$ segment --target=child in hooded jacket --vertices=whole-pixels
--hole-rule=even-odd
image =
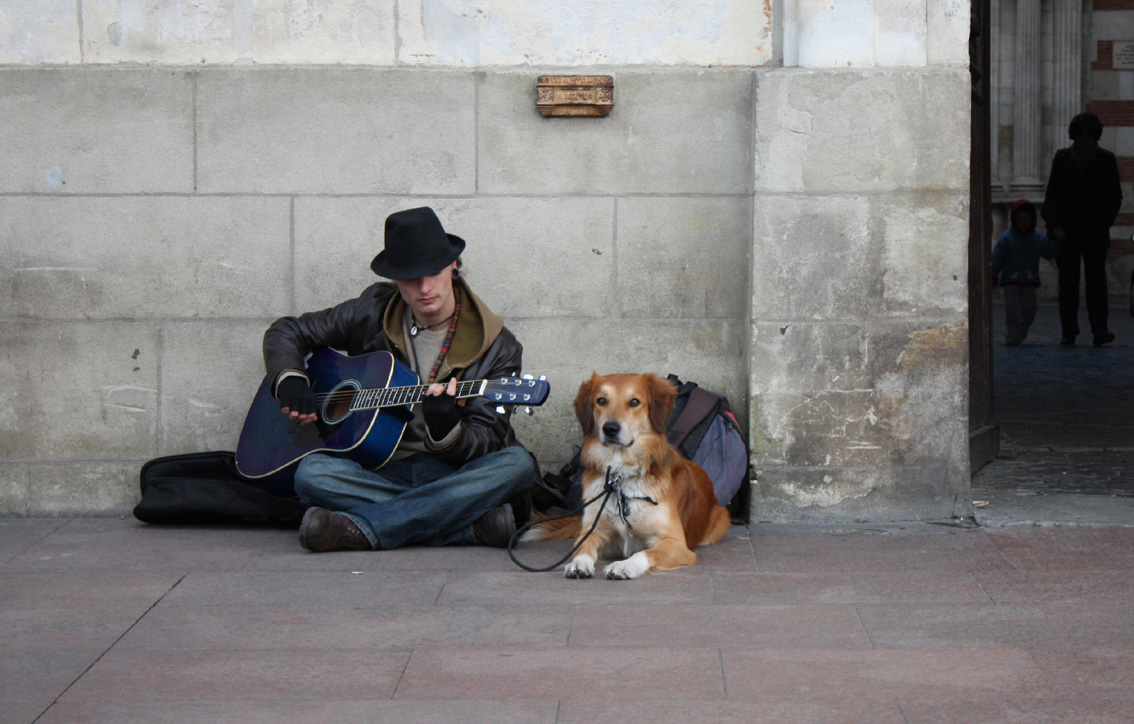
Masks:
[[[1003,288],[1006,314],[1006,344],[1014,346],[1019,344],[1025,339],[1036,314],[1036,288],[1040,285],[1039,270],[1039,258],[1055,259],[1060,250],[1060,244],[1036,229],[1036,211],[1034,205],[1026,200],[1019,200],[1012,207],[1010,228],[1004,231],[993,248],[992,257],[993,280]]]

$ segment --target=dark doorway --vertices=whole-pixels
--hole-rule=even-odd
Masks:
[[[992,287],[990,256],[995,232],[992,219],[991,172],[992,145],[990,79],[990,1],[971,0],[970,66],[972,83],[969,273],[970,369],[970,454],[975,518],[979,524],[1134,524],[1134,299],[1134,288],[1111,289],[1109,329],[1117,335],[1117,342],[1096,349],[1085,334],[1076,346],[1062,346],[1057,306],[1054,301],[1042,302],[1024,345],[1009,347],[1004,344],[1004,310]],[[1112,243],[1112,253],[1125,251],[1124,243]]]

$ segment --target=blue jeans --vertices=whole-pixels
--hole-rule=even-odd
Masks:
[[[472,525],[485,513],[530,489],[536,472],[533,457],[522,447],[509,447],[476,459],[458,468],[433,455],[417,454],[405,459],[393,461],[373,472],[350,460],[317,453],[302,459],[295,473],[295,489],[300,500],[307,504],[345,513],[360,529],[374,549],[390,549],[409,544],[444,545],[475,545]]]

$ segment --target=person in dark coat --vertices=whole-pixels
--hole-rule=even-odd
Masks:
[[[464,240],[445,232],[433,209],[424,207],[393,213],[386,220],[384,250],[371,262],[372,271],[394,282],[373,284],[358,297],[325,310],[276,320],[263,336],[265,364],[283,413],[306,425],[317,420],[315,397],[303,368],[304,357],[318,347],[331,347],[351,355],[386,350],[430,385],[426,398],[412,408],[414,413],[390,461],[376,471],[344,457],[315,453],[302,458],[294,474],[298,498],[311,506],[300,525],[299,541],[309,551],[390,549],[409,544],[475,544],[504,547],[516,526],[516,515],[538,473],[534,459],[518,442],[510,422],[511,409],[503,409],[483,396],[457,400],[457,379],[495,379],[520,374],[523,346],[459,275]]]
[[[1058,150],[1054,157],[1042,209],[1048,235],[1061,244],[1062,249],[1057,258],[1059,274],[1059,303],[1063,345],[1073,345],[1079,332],[1078,320],[1080,263],[1084,272],[1087,311],[1095,345],[1099,346],[1115,340],[1108,328],[1108,302],[1105,264],[1110,241],[1110,230],[1121,207],[1122,195],[1118,166],[1114,154],[1097,146],[1104,126],[1093,112],[1076,115],[1069,125],[1069,137],[1074,141],[1070,147]]]

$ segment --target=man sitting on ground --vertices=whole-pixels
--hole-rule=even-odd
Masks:
[[[357,298],[325,310],[277,320],[265,333],[263,347],[266,366],[283,412],[304,425],[317,420],[315,397],[303,368],[304,357],[318,347],[331,347],[352,355],[386,350],[430,384],[425,400],[413,407],[413,415],[389,463],[373,471],[343,457],[314,453],[301,460],[295,472],[295,488],[300,500],[311,505],[300,526],[299,541],[309,551],[392,549],[409,544],[475,544],[504,547],[516,526],[513,507],[525,499],[538,471],[533,458],[518,442],[510,422],[511,411],[498,411],[486,397],[457,400],[456,379],[488,379],[520,374],[523,346],[460,276],[463,239],[445,232],[433,209],[422,207],[394,213],[386,219],[384,249],[373,261],[370,269],[394,283],[374,283]]]

